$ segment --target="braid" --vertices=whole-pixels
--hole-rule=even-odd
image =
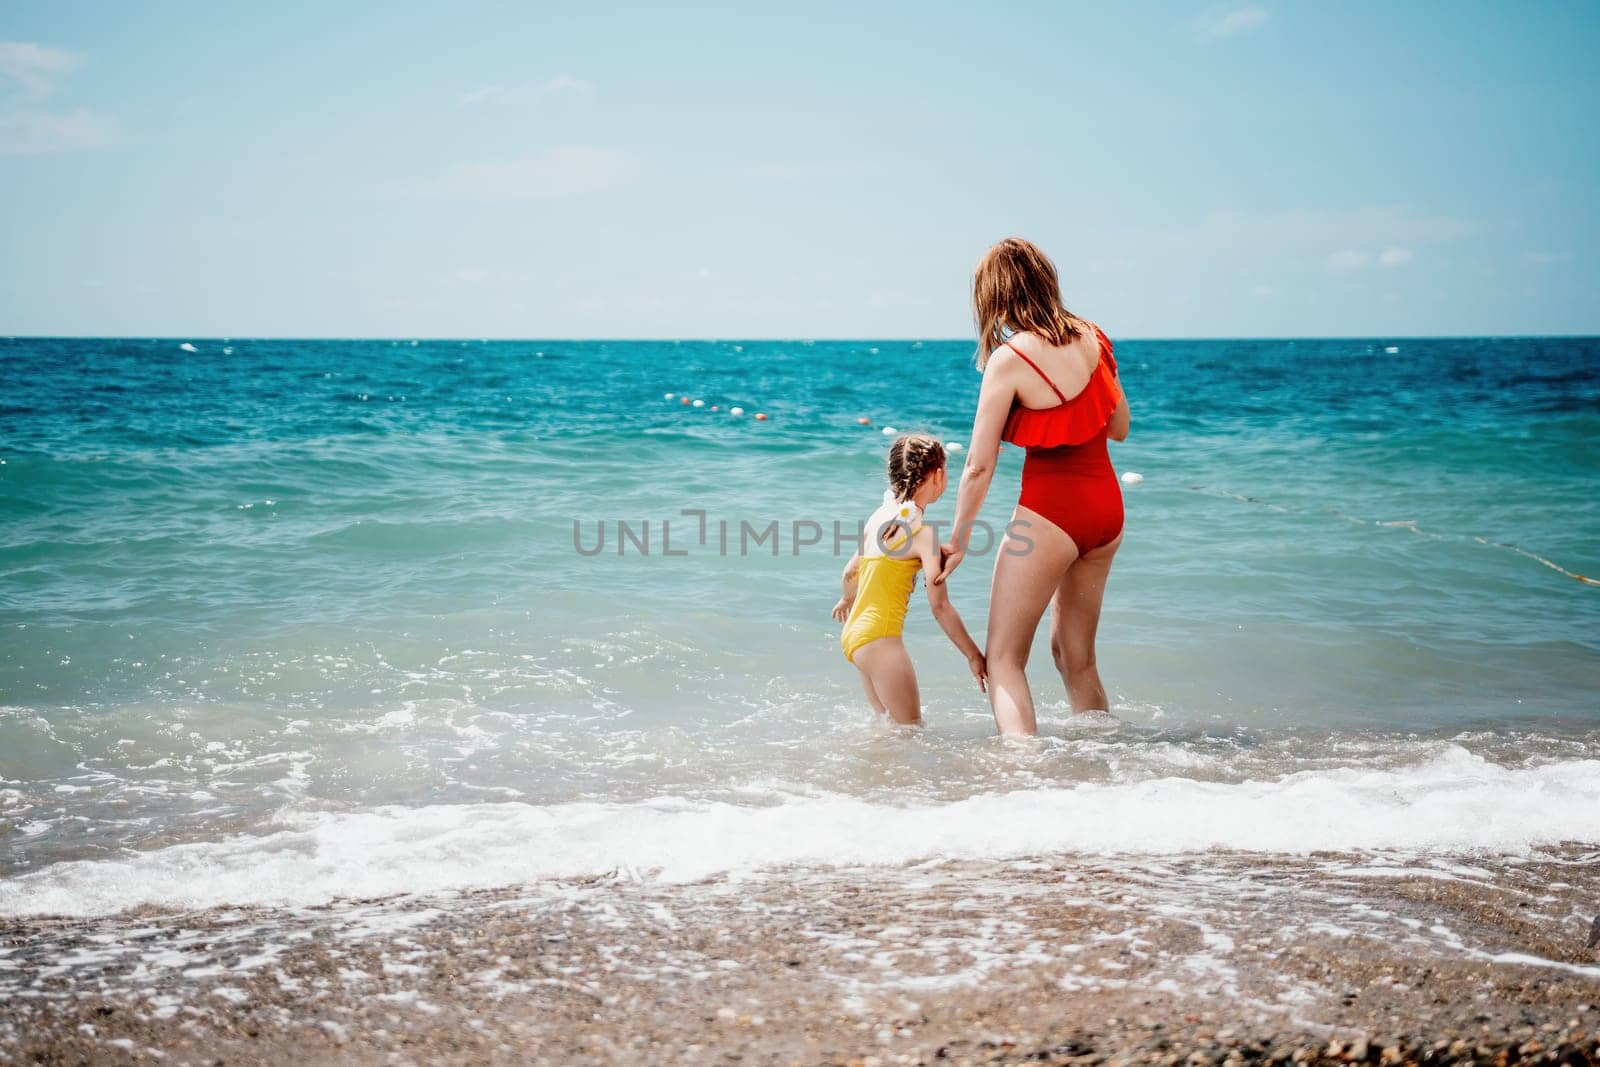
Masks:
[[[908,501],[931,474],[946,463],[946,455],[943,446],[936,438],[926,434],[912,433],[899,436],[891,447],[888,459],[888,473],[889,485],[897,500]]]

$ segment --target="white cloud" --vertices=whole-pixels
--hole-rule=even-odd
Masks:
[[[1262,7],[1220,7],[1210,9],[1202,13],[1199,19],[1201,35],[1210,39],[1221,39],[1231,37],[1260,27],[1268,19],[1268,12]]]
[[[863,178],[882,177],[891,174],[890,168],[876,161],[853,159],[847,160],[774,161],[753,164],[745,170],[752,177],[764,180],[802,182],[837,181],[858,181]]]
[[[539,156],[507,161],[468,162],[456,164],[439,177],[415,190],[421,194],[459,200],[500,201],[549,198],[586,193],[618,184],[626,179],[633,169],[632,160],[623,153],[611,149],[574,146],[553,149]]]
[[[1401,206],[1370,206],[1355,209],[1278,211],[1255,214],[1235,211],[1214,211],[1185,226],[1128,230],[1119,237],[1132,262],[1180,254],[1201,257],[1231,256],[1249,258],[1284,252],[1301,259],[1328,249],[1367,249],[1397,246],[1420,248],[1456,241],[1479,233],[1482,227],[1471,220],[1441,215],[1418,215]]]
[[[566,93],[587,94],[593,91],[593,84],[585,80],[563,74],[557,74],[543,80],[529,81],[507,85],[489,85],[461,94],[458,99],[461,104],[471,105],[522,100],[533,100],[554,94]]]
[[[44,110],[43,100],[57,92],[66,78],[83,64],[83,57],[75,53],[25,42],[0,41],[0,157],[74,151],[97,148],[111,142],[113,124],[83,107],[64,112]]]
[[[1415,253],[1410,248],[1390,246],[1375,255],[1363,250],[1351,249],[1342,249],[1334,252],[1327,257],[1326,266],[1330,271],[1345,272],[1361,269],[1373,263],[1386,268],[1399,267],[1413,260]]]
[[[113,126],[109,121],[82,108],[66,113],[27,111],[0,114],[0,156],[27,155],[88,150],[105,146],[112,141]]]
[[[37,98],[53,93],[63,78],[82,65],[82,57],[74,53],[26,42],[0,41],[0,78],[15,85],[28,95]]]
[[[901,291],[876,291],[869,294],[864,301],[864,306],[875,309],[917,309],[931,307],[931,301],[925,296],[914,295]]]

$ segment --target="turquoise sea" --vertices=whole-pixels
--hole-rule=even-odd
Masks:
[[[970,343],[951,341],[638,341],[0,339],[0,913],[102,913],[140,904],[312,903],[340,896],[493,885],[629,868],[646,877],[694,878],[762,867],[887,864],[961,857],[1321,849],[1509,852],[1562,841],[1600,842],[1600,584],[1600,502],[1600,338],[1117,341],[1134,427],[1112,460],[1145,480],[1126,490],[1127,532],[1107,596],[1099,653],[1116,718],[1073,721],[1041,638],[1031,671],[1045,737],[1029,744],[997,741],[986,705],[917,597],[907,636],[922,679],[927,727],[910,735],[874,724],[828,617],[850,533],[880,499],[887,426],[965,442],[978,384]],[[952,592],[972,631],[983,633],[989,559],[968,559]],[[1002,528],[1014,503],[1021,455],[1007,449],[984,518]]]

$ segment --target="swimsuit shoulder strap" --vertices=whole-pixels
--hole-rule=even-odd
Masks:
[[[1068,399],[1044,371],[1018,348],[1009,341],[1003,343],[1014,352],[1043,379],[1055,393],[1062,403],[1066,403]]]

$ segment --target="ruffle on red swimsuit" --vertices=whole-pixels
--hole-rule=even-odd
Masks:
[[[1062,402],[1047,409],[1030,409],[1015,401],[1002,432],[1002,440],[1027,448],[1018,503],[1058,527],[1072,539],[1081,555],[1115,541],[1122,531],[1124,515],[1120,485],[1109,458],[1106,441],[1108,423],[1122,398],[1110,339],[1095,325],[1101,356],[1084,389],[1069,399],[1032,360],[1013,345],[1008,344],[1055,392]]]
[[[1122,396],[1111,341],[1097,325],[1092,327],[1099,341],[1100,358],[1085,387],[1075,397],[1067,398],[1034,362],[1013,345],[1005,343],[1048,384],[1060,399],[1060,403],[1049,408],[1035,409],[1015,403],[1004,426],[1001,437],[1003,441],[1025,448],[1050,448],[1084,443],[1105,429]]]

